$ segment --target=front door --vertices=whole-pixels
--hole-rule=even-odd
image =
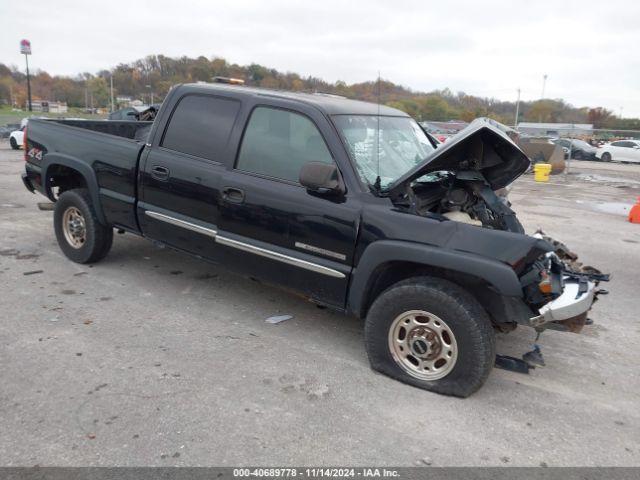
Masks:
[[[324,197],[310,193],[298,183],[300,168],[306,163],[312,161],[329,163],[335,161],[324,139],[329,135],[318,128],[318,123],[327,130],[328,122],[320,116],[314,121],[314,112],[303,113],[262,104],[252,110],[248,121],[235,164],[224,174],[221,185],[222,197],[216,242],[226,247],[231,263],[253,275],[307,294],[322,303],[343,306],[353,259],[359,213],[359,202],[348,195],[340,198]]]

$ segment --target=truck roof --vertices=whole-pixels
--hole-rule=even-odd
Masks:
[[[219,91],[232,92],[238,96],[273,97],[298,101],[315,107],[329,115],[349,114],[360,115],[376,115],[409,117],[406,113],[400,110],[383,105],[349,99],[335,95],[319,93],[307,93],[268,89],[235,85],[203,83],[182,84],[182,88],[197,91]]]

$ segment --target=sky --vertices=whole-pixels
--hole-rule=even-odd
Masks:
[[[562,98],[575,106],[603,106],[624,117],[640,117],[640,1],[485,0],[393,1],[328,0],[312,1],[136,0],[86,1],[72,0],[0,0],[0,14],[4,21],[0,30],[0,62],[24,68],[24,58],[19,52],[19,41],[24,37],[32,42],[31,68],[66,75],[97,71],[153,54],[222,57],[237,64],[257,63],[280,70],[350,83],[376,79],[379,71],[382,77],[417,91],[429,91],[448,87],[451,91],[515,101],[520,87],[523,100],[535,100],[542,96],[543,76],[547,75],[544,98]]]

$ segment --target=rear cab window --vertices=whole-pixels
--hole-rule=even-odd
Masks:
[[[188,94],[180,99],[171,116],[163,136],[160,146],[167,149],[218,162],[222,153],[226,147],[241,105],[238,100],[229,98],[195,94]]]
[[[300,170],[305,163],[312,162],[333,163],[334,161],[326,144],[315,124],[304,115],[290,111],[271,107],[257,107],[252,112],[243,137],[235,168],[242,171],[292,182],[298,183]]]

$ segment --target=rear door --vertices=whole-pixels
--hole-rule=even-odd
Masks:
[[[140,190],[138,206],[138,218],[144,235],[183,250],[208,258],[216,259],[216,252],[214,240],[219,216],[220,198],[220,183],[229,149],[229,138],[240,109],[240,100],[228,97],[205,94],[187,93],[178,100],[163,131],[156,134],[140,168]]]
[[[354,194],[334,199],[312,194],[298,183],[300,168],[309,161],[335,163],[338,149],[336,134],[332,135],[330,123],[314,108],[298,105],[298,110],[286,108],[275,101],[271,104],[265,99],[250,112],[236,160],[224,175],[221,188],[222,197],[217,242],[226,247],[225,258],[236,267],[267,281],[289,287],[324,303],[342,307],[350,273],[361,204]]]

